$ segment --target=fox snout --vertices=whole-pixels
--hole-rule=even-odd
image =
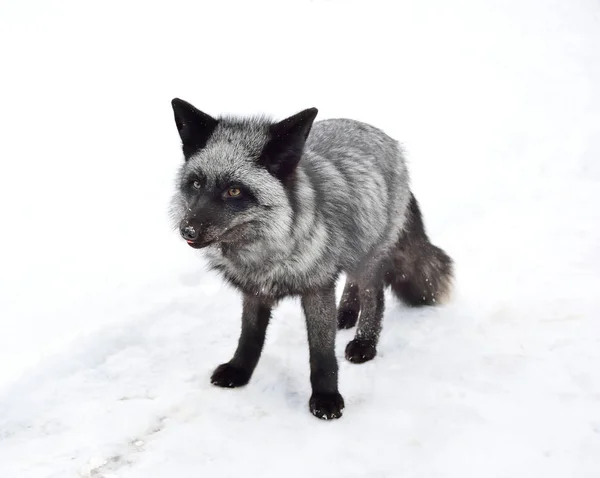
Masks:
[[[181,234],[184,239],[188,241],[194,241],[198,238],[199,232],[195,227],[191,225],[186,225],[188,226],[183,226],[181,229]]]
[[[191,247],[198,248],[203,248],[215,242],[218,237],[218,232],[214,226],[205,221],[200,221],[193,218],[183,220],[180,226],[180,233],[182,237]]]

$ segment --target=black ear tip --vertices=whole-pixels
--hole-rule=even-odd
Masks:
[[[186,104],[187,103],[179,98],[173,98],[171,102],[172,107],[175,109],[175,108],[179,108]]]
[[[310,118],[314,121],[318,113],[318,109],[316,107],[312,107],[306,110],[306,116]]]

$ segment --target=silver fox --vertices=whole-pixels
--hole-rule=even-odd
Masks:
[[[242,329],[237,348],[232,359],[216,368],[211,379],[213,384],[223,387],[237,387],[247,384],[259,360],[273,307],[284,297],[299,296],[306,319],[310,356],[312,394],[309,401],[309,409],[316,417],[328,419],[341,417],[345,402],[338,390],[338,367],[334,347],[337,328],[350,328],[358,324],[356,336],[346,347],[345,356],[350,362],[361,363],[375,358],[384,308],[384,287],[389,286],[401,300],[411,306],[439,304],[450,294],[453,275],[453,261],[443,250],[431,244],[425,230],[418,204],[409,187],[409,177],[400,145],[382,131],[370,125],[347,119],[334,119],[314,122],[318,109],[310,108],[277,123],[264,117],[212,117],[177,97],[172,103],[185,161],[180,170],[172,206],[173,219],[182,236],[192,248],[206,248],[208,263],[243,294]],[[339,306],[336,311],[335,284],[341,272],[347,279]]]

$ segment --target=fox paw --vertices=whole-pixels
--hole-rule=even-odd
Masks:
[[[374,341],[367,339],[355,339],[349,342],[345,350],[345,355],[347,360],[353,363],[363,363],[372,359],[377,355],[376,346]]]
[[[220,365],[216,368],[211,377],[211,383],[220,387],[233,388],[242,386],[247,384],[250,378],[251,373],[244,369],[228,363]]]
[[[309,408],[311,412],[315,417],[326,420],[339,418],[342,416],[342,412],[344,408],[344,401],[342,396],[338,393],[321,393],[313,392],[313,393],[309,401]]]

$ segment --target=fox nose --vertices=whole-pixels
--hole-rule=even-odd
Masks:
[[[184,239],[188,241],[193,241],[197,239],[199,234],[197,229],[190,225],[181,228],[181,234]]]

